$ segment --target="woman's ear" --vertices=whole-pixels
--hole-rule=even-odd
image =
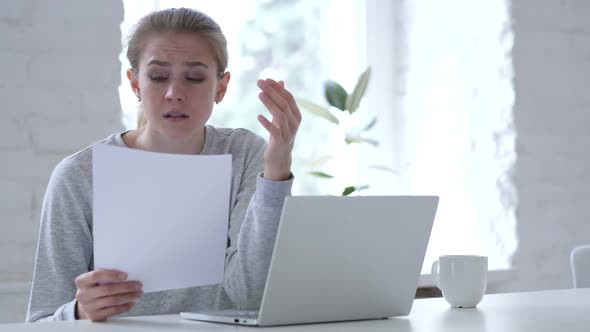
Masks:
[[[215,97],[215,103],[218,103],[222,101],[225,95],[231,76],[230,72],[225,72],[218,80],[216,92]]]
[[[139,100],[141,99],[140,89],[139,86],[139,82],[133,70],[132,69],[128,69],[127,72],[127,77],[130,83],[130,85],[133,91]]]

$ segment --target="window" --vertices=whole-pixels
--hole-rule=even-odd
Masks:
[[[376,72],[373,88],[369,96],[369,111],[375,111],[387,124],[380,132],[384,146],[377,152],[367,149],[362,153],[370,158],[393,168],[394,175],[367,168],[363,175],[370,184],[378,184],[368,191],[372,194],[432,194],[440,196],[440,202],[422,273],[429,273],[432,262],[441,254],[484,254],[489,256],[489,269],[494,270],[508,269],[517,244],[515,214],[516,194],[509,174],[516,158],[512,110],[513,100],[511,51],[512,39],[507,1],[472,1],[468,0],[446,1],[415,0],[410,2],[393,2],[387,5],[367,1],[367,11],[372,20],[368,27],[367,41],[369,62],[375,67],[380,65],[385,73]]]
[[[422,273],[429,273],[432,261],[441,254],[468,253],[489,255],[490,270],[510,268],[510,258],[516,248],[515,212],[516,196],[510,177],[510,170],[515,160],[515,134],[512,125],[513,90],[510,53],[512,37],[506,0],[481,2],[467,0],[443,1],[284,0],[234,1],[216,1],[124,0],[125,20],[121,27],[125,36],[130,25],[152,10],[182,6],[198,8],[208,14],[219,23],[228,40],[232,78],[226,99],[216,107],[210,123],[220,127],[244,127],[268,137],[256,120],[256,115],[266,110],[257,100],[256,80],[262,76],[283,79],[294,94],[324,105],[323,82],[330,77],[351,91],[359,75],[369,62],[373,69],[366,100],[362,102],[358,117],[379,117],[371,136],[381,142],[378,147],[354,144],[342,144],[343,136],[338,128],[305,112],[294,153],[294,172],[298,175],[293,194],[339,194],[343,187],[351,184],[370,185],[365,195],[418,194],[439,195],[441,199]],[[124,71],[129,67],[122,53],[122,84],[120,92],[126,127],[135,128],[136,100],[128,86]],[[325,169],[338,176],[334,179],[322,180],[305,174],[311,169],[310,163],[325,154],[340,156]]]

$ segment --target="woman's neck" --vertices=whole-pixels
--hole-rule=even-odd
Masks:
[[[198,154],[202,152],[205,141],[205,130],[204,126],[201,130],[196,130],[193,135],[182,137],[169,137],[162,134],[162,133],[145,126],[133,131],[124,136],[124,141],[129,147],[147,151],[164,153],[181,154]]]

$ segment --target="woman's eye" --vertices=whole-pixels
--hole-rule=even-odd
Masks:
[[[168,78],[164,76],[151,76],[150,79],[155,82],[162,82],[166,80]]]
[[[205,80],[204,78],[192,77],[186,77],[187,80],[191,82],[194,82],[199,83],[204,81]]]

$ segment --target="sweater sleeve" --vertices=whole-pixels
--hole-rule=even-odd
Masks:
[[[91,176],[86,174],[76,167],[71,159],[65,158],[55,169],[50,178],[42,206],[40,230],[31,291],[26,318],[26,322],[45,321],[75,320],[76,295],[75,278],[81,274],[89,271],[92,257],[92,239],[90,223],[91,217]]]
[[[224,287],[231,300],[240,308],[258,308],[260,305],[273,251],[280,217],[284,200],[291,192],[293,177],[285,181],[272,181],[263,178],[263,156],[267,143],[261,138],[257,139],[252,157],[247,159],[243,169],[242,182],[239,187],[237,195],[237,200],[230,215],[229,242],[226,258],[226,268],[224,278]]]

